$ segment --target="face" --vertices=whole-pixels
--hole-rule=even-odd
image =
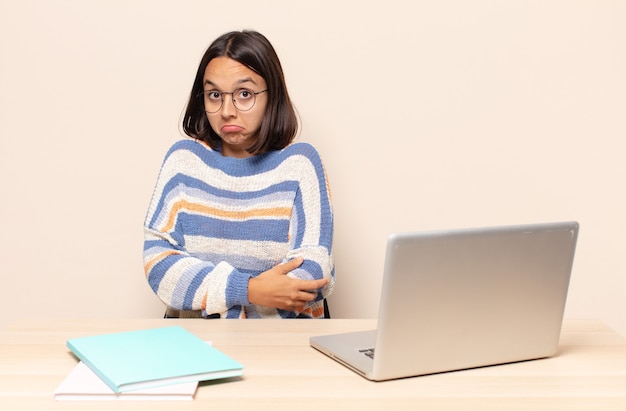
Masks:
[[[258,138],[258,132],[263,119],[267,102],[267,92],[256,94],[256,101],[253,107],[247,111],[241,111],[236,108],[231,94],[222,94],[223,102],[221,107],[217,112],[206,114],[211,127],[222,140],[222,156],[247,157],[252,155],[246,151]],[[243,88],[255,93],[267,89],[265,80],[255,72],[238,62],[227,57],[218,57],[211,60],[204,71],[203,84],[206,100],[207,92],[212,91],[220,93],[229,93]],[[239,95],[243,99],[249,95]],[[209,93],[211,97],[219,94]],[[237,100],[238,96],[233,96]]]

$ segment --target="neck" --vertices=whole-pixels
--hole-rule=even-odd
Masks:
[[[238,158],[246,158],[251,157],[255,154],[253,154],[249,152],[244,148],[240,147],[234,147],[227,145],[222,144],[221,150],[221,154],[224,156]]]

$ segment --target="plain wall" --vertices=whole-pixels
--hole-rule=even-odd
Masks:
[[[303,121],[299,139],[313,143],[319,149],[330,177],[336,219],[335,244],[338,288],[329,301],[334,317],[372,318],[377,313],[386,238],[391,232],[576,220],[582,225],[565,316],[599,318],[626,335],[626,286],[624,248],[626,197],[624,193],[626,116],[626,1],[517,1],[513,0],[375,1],[166,1],[144,0],[0,1],[0,172],[2,231],[0,247],[2,289],[0,326],[20,317],[72,318],[161,317],[164,309],[146,283],[142,267],[142,224],[159,168],[167,148],[181,136],[179,124],[200,56],[215,37],[233,29],[251,28],[263,32],[274,45],[282,61],[290,91]]]

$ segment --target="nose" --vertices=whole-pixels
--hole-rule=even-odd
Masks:
[[[234,102],[232,93],[223,93],[222,98],[223,98],[221,110],[221,115],[224,117],[231,117],[236,115],[236,111],[237,111],[234,105]],[[230,100],[231,101],[227,101],[227,95]]]

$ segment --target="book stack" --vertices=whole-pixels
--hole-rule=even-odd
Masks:
[[[55,399],[60,400],[189,400],[193,399],[199,381],[229,378],[243,375],[243,366],[236,361],[179,326],[167,327],[83,337],[67,340],[67,347],[81,360],[55,391]]]

